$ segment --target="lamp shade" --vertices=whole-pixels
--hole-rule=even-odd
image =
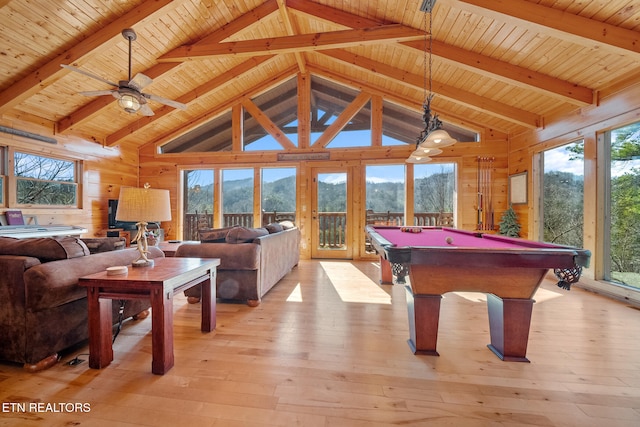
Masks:
[[[432,158],[427,155],[416,154],[416,152],[414,152],[407,158],[406,162],[409,163],[419,164],[431,162]]]
[[[442,150],[438,148],[433,148],[418,146],[416,150],[412,153],[412,155],[425,157],[423,156],[434,156],[440,154],[442,154]]]
[[[120,221],[143,222],[158,222],[171,220],[171,211],[169,190],[159,189],[150,189],[146,183],[144,188],[128,187],[121,188],[119,196],[118,206],[116,214],[116,220]]]
[[[453,145],[458,141],[450,136],[445,130],[441,129],[436,129],[428,134],[425,140],[420,143],[420,147],[427,148],[439,148]]]

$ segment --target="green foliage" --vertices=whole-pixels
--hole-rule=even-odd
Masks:
[[[579,247],[583,246],[583,196],[584,186],[582,177],[566,172],[553,171],[544,174],[543,204],[544,214],[544,221],[543,240],[547,242]]]
[[[500,221],[499,226],[499,233],[497,234],[504,235],[510,237],[520,237],[520,231],[521,227],[518,222],[517,215],[511,205],[503,214]]]

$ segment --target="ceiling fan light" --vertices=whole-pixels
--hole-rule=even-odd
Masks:
[[[130,94],[124,94],[118,99],[118,104],[127,112],[133,114],[137,112],[141,107],[139,100],[134,96]]]
[[[437,148],[450,146],[456,144],[457,140],[450,136],[445,130],[441,129],[437,129],[428,134],[428,135],[423,142],[419,144],[420,147],[425,148]]]

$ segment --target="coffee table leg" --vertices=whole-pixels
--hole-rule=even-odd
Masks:
[[[112,301],[109,299],[99,299],[99,288],[90,287],[88,291],[89,338],[89,367],[95,369],[100,369],[109,365],[113,359],[112,336]]]
[[[202,332],[210,332],[214,330],[216,326],[216,269],[210,271],[210,278],[201,283],[201,308],[202,312],[201,329]]]
[[[166,373],[174,364],[173,341],[173,293],[171,290],[167,292],[161,289],[155,289],[151,292],[150,299],[152,310],[152,373],[162,375]]]

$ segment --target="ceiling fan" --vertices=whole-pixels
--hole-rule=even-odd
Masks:
[[[120,80],[118,84],[109,81],[91,73],[70,65],[61,64],[62,67],[108,84],[115,87],[117,89],[79,92],[83,96],[98,96],[111,95],[117,99],[120,106],[127,112],[133,114],[139,112],[145,116],[153,116],[154,113],[147,103],[148,99],[165,105],[184,110],[188,107],[185,104],[155,95],[142,92],[142,89],[153,82],[151,78],[141,73],[137,73],[132,79],[132,42],[138,37],[133,29],[124,29],[122,32],[123,37],[129,41],[129,53],[128,80]]]

